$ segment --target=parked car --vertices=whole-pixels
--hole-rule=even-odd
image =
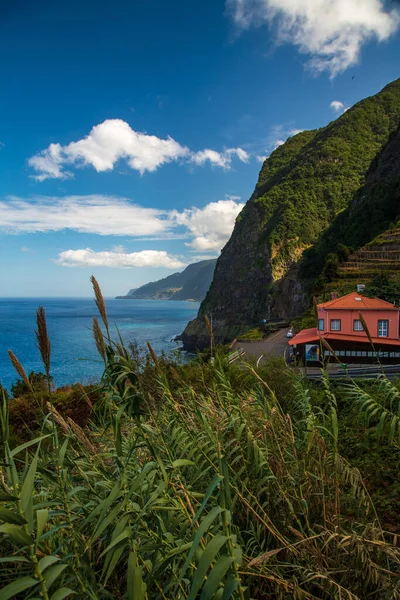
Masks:
[[[291,329],[293,328],[289,329],[286,335],[287,338],[292,338],[293,336],[293,329]]]

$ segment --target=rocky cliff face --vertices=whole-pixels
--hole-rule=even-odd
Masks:
[[[310,282],[318,277],[324,261],[309,260],[309,270],[301,268],[304,250],[311,257],[323,232],[330,228],[339,214],[357,200],[357,195],[371,176],[371,168],[381,168],[378,158],[395,134],[400,122],[400,79],[382,89],[380,93],[357,104],[338,119],[321,130],[303,132],[291,138],[274,152],[264,163],[254,192],[238,218],[232,235],[218,260],[210,289],[200,308],[197,319],[189,323],[182,335],[185,348],[191,350],[208,345],[208,337],[204,322],[204,314],[212,315],[214,334],[216,341],[230,341],[240,332],[271,316],[292,317],[301,313],[308,304],[307,291]],[[341,240],[336,234],[335,243]],[[322,244],[321,255],[326,250]]]

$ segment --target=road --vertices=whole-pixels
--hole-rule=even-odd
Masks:
[[[288,328],[284,328],[274,333],[266,339],[258,342],[237,342],[235,347],[239,349],[243,349],[245,353],[243,360],[251,360],[257,359],[257,365],[261,364],[264,358],[272,355],[279,356],[284,356],[287,346],[288,340],[286,336]]]

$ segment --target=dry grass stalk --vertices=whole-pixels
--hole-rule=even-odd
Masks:
[[[47,326],[45,312],[44,308],[41,305],[37,310],[36,317],[37,329],[35,332],[37,341],[37,345],[40,352],[45,371],[49,380],[50,374],[50,365],[51,349],[51,345],[47,330]]]
[[[11,350],[8,350],[8,354],[12,364],[18,374],[22,379],[30,390],[33,392],[33,389],[31,383],[28,378],[24,369],[19,361],[15,355]]]
[[[108,334],[109,328],[108,321],[105,304],[103,296],[99,285],[97,281],[93,275],[90,278],[94,291],[96,304]]]
[[[99,322],[95,316],[92,321],[92,326],[93,334],[96,345],[97,350],[102,358],[105,363],[106,361],[106,346],[104,340],[103,334],[100,327]]]
[[[371,345],[375,354],[376,354],[376,352],[372,338],[367,324],[361,312],[359,312],[358,315],[361,322],[364,330]]]
[[[159,366],[159,365],[157,357],[150,343],[150,342],[147,341],[147,345],[149,350],[149,352],[155,365],[158,370]]]
[[[64,431],[68,436],[70,432],[69,428],[66,422],[63,417],[59,414],[55,407],[50,404],[50,402],[46,402],[47,409],[50,411],[55,421]]]
[[[209,318],[206,314],[204,318],[205,319],[206,327],[208,331],[210,338],[213,339],[213,335],[212,326]]]
[[[92,454],[96,454],[97,453],[97,449],[95,447],[90,441],[80,426],[74,421],[69,417],[67,417],[68,422],[75,434],[78,439]]]
[[[313,309],[315,318],[317,323],[318,323],[318,317],[319,319],[318,312],[318,304],[317,299],[314,295],[313,300]]]
[[[325,346],[332,355],[337,362],[341,364],[341,362],[337,355],[327,340],[320,335],[320,339],[321,343]]]
[[[93,405],[86,391],[82,385],[83,384],[78,383],[78,387],[82,393],[84,399],[88,405],[91,410],[93,409]]]

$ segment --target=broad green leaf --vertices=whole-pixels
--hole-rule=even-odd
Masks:
[[[104,580],[104,586],[112,574],[122,555],[125,550],[126,546],[126,542],[124,539],[119,546],[114,547],[113,551],[110,551],[110,559],[105,563],[105,567],[107,566],[107,572],[106,576]],[[104,567],[103,573],[106,571]]]
[[[30,577],[22,577],[9,584],[0,590],[0,600],[8,600],[14,597],[18,594],[38,584],[37,580]]]
[[[65,587],[61,588],[52,594],[54,595],[51,596],[51,600],[63,600],[68,596],[72,594],[73,594],[77,593],[75,592],[69,588]]]
[[[61,529],[69,529],[69,524],[66,522],[64,522],[60,524],[55,526],[48,530],[43,534],[41,538],[43,542],[43,540],[51,536],[55,533]]]
[[[141,569],[138,565],[137,557],[136,552],[132,550],[130,553],[128,561],[128,573],[127,582],[128,600],[145,600],[145,593],[146,587],[143,581]]]
[[[132,536],[132,531],[131,529],[127,529],[115,538],[105,549],[100,555],[100,559],[103,556],[111,549],[122,541]]]
[[[0,494],[0,502],[9,502],[13,501],[18,500],[18,497],[10,495],[4,494]]]
[[[14,457],[20,452],[25,449],[29,447],[42,441],[42,440],[47,438],[51,436],[53,434],[49,434],[36,438],[27,442],[22,444],[16,448],[11,451],[11,456]]]
[[[83,486],[78,486],[69,491],[67,495],[68,499],[70,499],[76,494],[81,491],[88,491],[86,490],[88,489]]]
[[[0,533],[4,533],[8,535],[13,541],[19,545],[24,546],[28,545],[28,546],[33,544],[32,538],[27,534],[23,528],[12,524],[4,524],[0,526]]]
[[[223,582],[224,577],[235,559],[230,556],[221,556],[214,567],[209,575],[201,593],[200,600],[208,600],[212,598],[217,589]]]
[[[65,456],[67,449],[69,441],[69,437],[66,437],[61,448],[60,447],[59,456],[59,461],[60,467],[62,467],[64,462]]]
[[[0,507],[0,520],[5,522],[8,523],[19,525],[23,525],[27,523],[27,521],[22,517],[14,512],[2,507]]]
[[[39,564],[40,570],[44,573],[45,569],[52,565],[61,560],[60,558],[52,555],[48,555],[39,560]]]
[[[49,567],[44,574],[44,578],[46,582],[47,589],[49,589],[61,574],[67,567],[69,565],[63,564],[60,564]]]
[[[237,587],[239,582],[232,573],[228,577],[223,591],[222,600],[230,600],[233,594]]]
[[[207,573],[215,558],[218,553],[227,540],[227,536],[217,535],[209,543],[203,552],[199,561],[193,581],[189,598],[189,600],[194,600],[204,581]]]
[[[34,488],[34,481],[36,473],[38,461],[38,449],[33,457],[25,478],[21,488],[20,498],[22,510],[26,517],[29,523],[31,514],[26,514],[29,506],[29,513],[31,513],[32,502],[31,502],[33,494]]]
[[[185,466],[194,466],[195,464],[193,461],[185,459],[177,459],[172,463],[172,467],[177,468]]]
[[[180,572],[179,580],[181,580],[187,569],[193,557],[202,537],[206,532],[214,520],[224,509],[218,506],[216,506],[204,517],[193,539],[192,546],[185,562]]]
[[[26,558],[21,556],[12,556],[10,557],[0,558],[0,565],[1,563],[5,563],[22,562],[27,563],[31,562]]]
[[[97,505],[97,506],[88,517],[85,522],[88,523],[95,517],[100,513],[97,525],[98,526],[102,520],[108,509],[117,497],[120,491],[121,486],[121,482],[119,479],[109,494],[107,498]]]
[[[102,533],[114,520],[121,509],[124,503],[122,501],[110,511],[108,515],[99,522],[94,533],[93,534],[91,540],[92,541],[99,537]]]
[[[39,542],[42,535],[47,522],[49,518],[49,510],[47,509],[41,509],[36,511],[37,521],[37,531],[36,536],[37,542]]]
[[[192,521],[192,525],[198,520],[212,494],[217,486],[219,485],[223,478],[221,475],[217,474],[213,479],[207,489],[202,503]]]

